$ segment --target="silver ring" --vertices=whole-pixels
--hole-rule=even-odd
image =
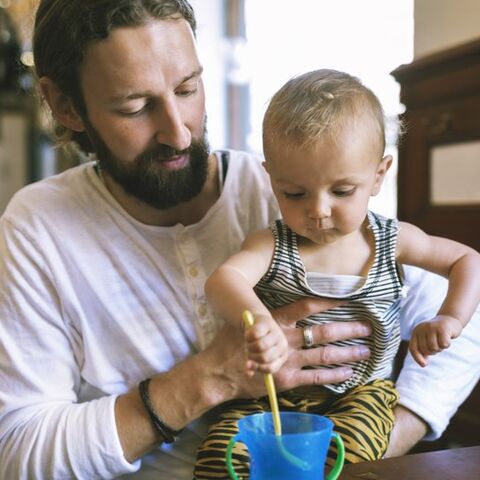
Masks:
[[[314,345],[313,332],[313,326],[309,325],[302,328],[304,341],[304,346],[305,348],[309,348],[313,346]]]

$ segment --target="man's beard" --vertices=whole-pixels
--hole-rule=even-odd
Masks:
[[[208,168],[209,147],[205,126],[201,139],[193,139],[189,148],[179,151],[165,144],[161,144],[142,153],[130,163],[123,162],[114,155],[89,121],[84,122],[88,136],[94,148],[100,168],[106,172],[123,188],[126,193],[151,206],[158,209],[166,209],[174,207],[193,198],[201,192],[207,178]],[[189,160],[186,166],[182,169],[170,171],[164,170],[157,163],[158,159],[166,160],[178,155],[189,155]]]

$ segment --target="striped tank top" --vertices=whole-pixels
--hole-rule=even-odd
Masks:
[[[368,220],[375,239],[375,254],[373,263],[365,280],[353,287],[353,291],[338,295],[338,275],[322,275],[321,283],[315,282],[315,290],[309,282],[304,265],[299,255],[296,234],[279,219],[270,226],[274,235],[275,245],[272,262],[267,272],[255,287],[256,293],[268,308],[275,308],[288,304],[305,297],[324,297],[348,300],[345,304],[311,316],[297,323],[297,327],[327,323],[333,321],[368,320],[372,326],[373,334],[368,338],[334,342],[332,345],[346,346],[357,345],[367,345],[370,349],[371,354],[368,360],[345,364],[351,367],[354,373],[349,379],[339,384],[325,385],[331,390],[337,393],[342,393],[354,387],[379,378],[388,378],[392,372],[393,361],[400,343],[400,329],[398,318],[400,300],[403,295],[403,284],[395,257],[395,252],[398,224],[397,219],[388,219],[372,212],[368,212]],[[312,368],[333,368],[340,365],[326,365]]]

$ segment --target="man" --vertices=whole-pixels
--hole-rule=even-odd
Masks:
[[[259,158],[236,152],[210,155],[205,135],[205,117],[202,67],[195,50],[193,12],[185,0],[41,0],[36,19],[34,41],[35,62],[42,92],[58,123],[86,151],[95,152],[98,159],[21,190],[12,201],[0,222],[0,385],[0,478],[109,478],[133,472],[140,478],[190,479],[197,445],[206,431],[210,410],[224,401],[265,394],[261,378],[247,379],[243,369],[245,360],[241,337],[212,315],[205,302],[202,284],[218,263],[238,248],[248,232],[265,226],[277,214]],[[477,320],[472,320],[470,330],[448,351],[431,360],[430,375],[410,363],[400,382],[400,393],[407,392],[405,407],[399,407],[390,453],[403,453],[428,431],[438,436],[450,416],[478,379],[478,346],[470,345]],[[343,381],[352,373],[348,367],[325,370],[302,370],[303,365],[350,362],[369,355],[359,348],[321,347],[303,351],[303,336],[294,321],[329,307],[329,302],[296,304],[275,313],[285,328],[291,349],[289,359],[276,378],[278,389]],[[370,327],[356,322],[316,328],[314,343],[369,335]],[[413,322],[430,316],[437,306],[428,298],[411,297],[403,310]],[[407,278],[417,295],[439,288],[440,279],[407,269]],[[437,392],[430,403],[422,392],[430,387]],[[448,364],[453,355],[466,357],[451,369]],[[455,399],[445,397],[454,390]]]

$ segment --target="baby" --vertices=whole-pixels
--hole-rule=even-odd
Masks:
[[[402,264],[414,265],[449,278],[448,293],[436,317],[417,326],[413,332],[409,347],[413,357],[422,367],[427,365],[429,356],[446,348],[459,335],[480,302],[480,255],[472,249],[454,241],[428,235],[414,225],[381,216],[368,210],[369,197],[377,195],[393,158],[384,155],[385,139],[383,110],[377,97],[357,79],[345,73],[329,70],[318,70],[291,79],[273,97],[267,109],[263,124],[263,142],[266,168],[282,215],[270,228],[250,235],[239,252],[231,257],[213,273],[206,285],[207,298],[214,310],[227,321],[242,328],[242,311],[251,310],[257,323],[244,333],[248,351],[247,372],[275,372],[287,358],[288,345],[282,329],[272,316],[269,310],[306,297],[326,297],[341,300],[334,308],[307,318],[298,324],[303,330],[306,347],[315,347],[312,325],[335,321],[366,320],[372,324],[372,337],[340,343],[367,345],[371,352],[369,359],[351,365],[354,375],[340,384],[305,388],[283,393],[279,400],[281,408],[319,413],[331,417],[342,436],[346,447],[346,460],[352,462],[382,458],[394,422],[392,410],[399,398],[389,378],[400,341],[398,314],[402,292]],[[245,415],[268,409],[265,398],[236,403],[233,410],[222,412],[219,424],[211,428],[209,438],[221,431],[227,441],[226,430],[236,434],[235,421]],[[208,440],[199,450],[196,478],[215,478],[200,474],[208,456],[225,456],[220,447],[208,447]],[[239,453],[238,458],[247,474],[248,466]]]

